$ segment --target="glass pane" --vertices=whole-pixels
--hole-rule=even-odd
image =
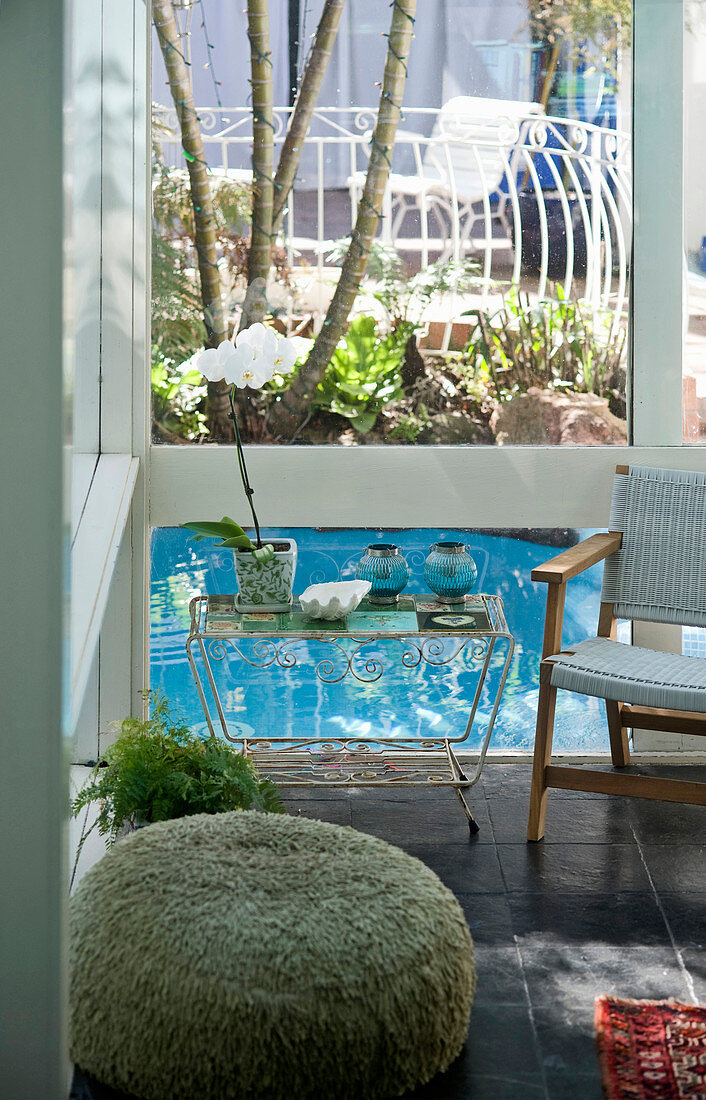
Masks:
[[[267,634],[245,633],[237,639],[243,657],[217,650],[212,665],[229,730],[234,736],[369,737],[401,738],[464,735],[479,662],[465,654],[440,667],[421,662],[415,667],[403,667],[403,648],[397,641],[379,642],[374,654],[386,668],[381,678],[365,684],[349,674],[336,684],[317,677],[316,665],[331,655],[338,672],[342,657],[337,648],[312,642],[307,653],[296,643],[297,667],[288,668],[284,659],[257,670],[258,654],[252,648]],[[383,530],[298,528],[291,532],[299,548],[294,591],[300,593],[311,583],[352,578],[367,544],[384,542],[399,545],[409,568],[409,581],[402,595],[425,593],[434,598],[424,578],[424,563],[433,542],[456,539],[468,547],[479,573],[473,591],[500,595],[516,646],[491,743],[491,750],[531,750],[533,745],[546,588],[530,581],[531,569],[592,532],[567,530],[494,532],[426,529]],[[186,657],[190,599],[199,594],[233,594],[236,590],[232,551],[190,541],[187,530],[165,527],[152,532],[151,683],[179,707],[192,727],[207,733],[206,721]],[[563,751],[606,751],[607,738],[602,701],[562,692],[558,700],[555,747]],[[601,576],[600,564],[573,581],[567,595],[564,646],[596,632]],[[485,731],[504,656],[499,642],[473,728],[463,747],[477,750]],[[255,619],[253,627],[269,628]]]
[[[685,128],[684,157],[684,211],[686,270],[687,283],[683,375],[683,421],[684,443],[704,443],[706,436],[706,162],[704,158],[702,134],[706,123],[706,6],[699,0],[685,4],[684,64]]]
[[[74,11],[70,78],[67,93],[70,102],[69,123],[70,142],[68,160],[71,184],[69,213],[71,234],[68,256],[71,282],[67,292],[68,329],[70,333],[73,369],[73,390],[71,402],[71,415],[74,445],[72,487],[73,530],[74,534],[88,493],[100,446],[101,283],[101,265],[102,49],[100,8],[83,0],[75,0]]]
[[[233,439],[228,407],[194,370],[204,336],[198,262],[220,266],[224,315],[215,328],[229,335],[263,313],[266,325],[296,341],[294,371],[238,392],[236,405],[244,441],[331,444],[623,444],[626,439],[625,373],[631,209],[630,146],[630,0],[474,4],[434,0],[418,6],[414,38],[390,64],[408,68],[396,138],[373,138],[380,101],[397,121],[390,88],[380,100],[391,14],[405,30],[403,7],[358,0],[346,6],[313,117],[300,142],[292,192],[283,181],[292,86],[301,81],[323,4],[270,0],[273,111],[258,104],[254,150],[247,11],[188,4],[176,7],[179,26],[155,36],[154,97],[155,200],[153,393],[155,440],[209,442]],[[172,58],[184,54],[204,148],[183,143],[161,55],[167,44]],[[194,242],[187,168],[204,159],[209,164],[217,242],[212,254]],[[273,200],[284,204],[281,224],[273,225],[266,204],[251,211],[254,151],[257,196],[267,196],[273,169],[264,157],[271,139],[278,170]],[[250,274],[262,283],[243,315],[252,224],[265,243]],[[213,370],[240,378],[245,367],[231,355],[230,367],[213,361]],[[362,255],[368,264],[356,295],[360,269],[341,275]],[[371,216],[376,235],[369,239],[363,218]]]

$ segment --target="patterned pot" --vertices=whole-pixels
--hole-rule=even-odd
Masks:
[[[274,611],[289,611],[291,606],[297,557],[297,545],[293,539],[281,539],[272,542],[275,552],[274,558],[265,563],[256,560],[251,551],[234,550],[235,568],[239,589],[236,600],[238,610],[243,612],[263,610]]]

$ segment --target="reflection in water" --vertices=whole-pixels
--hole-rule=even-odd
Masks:
[[[275,737],[291,733],[304,737],[378,736],[395,738],[459,736],[464,730],[475,680],[472,662],[464,657],[443,668],[402,669],[400,644],[379,642],[376,652],[385,665],[385,673],[376,683],[362,684],[350,677],[336,685],[321,684],[313,673],[314,664],[326,654],[319,645],[299,642],[297,666],[292,669],[253,669],[236,657],[213,668],[228,722],[246,734]],[[516,638],[516,649],[491,744],[494,750],[531,750],[533,743],[546,586],[531,583],[530,570],[558,552],[555,548],[519,539],[458,530],[422,529],[389,532],[361,530],[318,531],[310,528],[292,530],[300,549],[295,588],[301,592],[309,583],[353,578],[357,561],[369,541],[392,541],[401,546],[410,567],[409,591],[424,592],[423,562],[431,544],[445,538],[466,542],[479,568],[478,590],[500,594],[503,598],[507,621]],[[195,728],[205,729],[203,715],[186,658],[185,641],[189,627],[189,600],[198,593],[231,593],[236,589],[232,553],[190,541],[186,530],[167,528],[152,532],[151,684],[164,690]],[[558,698],[555,748],[565,751],[607,749],[607,737],[601,701],[564,692]],[[596,631],[601,571],[598,565],[569,584],[565,616],[564,646]],[[480,702],[477,725],[467,743],[470,749],[479,746],[489,716],[503,654],[497,655]]]

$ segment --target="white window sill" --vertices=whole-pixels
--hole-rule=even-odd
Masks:
[[[128,518],[140,460],[127,454],[103,454],[99,458],[78,524],[71,551],[71,606],[70,629],[71,655],[71,696],[72,714],[75,719],[79,712],[96,648],[118,552]]]

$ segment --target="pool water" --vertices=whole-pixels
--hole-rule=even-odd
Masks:
[[[292,669],[254,669],[238,658],[219,662],[214,671],[229,728],[251,736],[281,737],[285,735],[327,738],[348,736],[397,738],[459,736],[464,731],[475,678],[473,664],[465,655],[442,667],[402,668],[399,642],[376,642],[386,672],[377,682],[363,685],[349,676],[339,684],[322,684],[314,674],[314,664],[324,656],[320,643],[297,643],[298,665]],[[491,743],[491,751],[531,751],[533,744],[546,588],[529,580],[532,569],[560,551],[553,547],[519,539],[460,530],[423,529],[385,530],[299,528],[286,532],[297,540],[299,555],[295,585],[298,593],[312,583],[354,578],[356,564],[369,542],[392,542],[400,545],[410,568],[409,592],[429,592],[423,580],[423,563],[433,541],[452,540],[466,542],[478,567],[477,591],[500,594],[516,647]],[[152,532],[151,636],[150,653],[151,686],[162,690],[195,730],[206,731],[207,727],[184,650],[189,624],[189,600],[196,594],[233,593],[236,589],[232,551],[194,542],[181,528],[161,528]],[[557,703],[555,749],[566,751],[606,751],[608,741],[602,701],[562,692]],[[563,642],[565,647],[595,632],[600,598],[601,565],[596,565],[568,585]],[[504,656],[502,651],[492,661],[474,729],[464,745],[473,750],[482,742]],[[270,539],[280,532],[264,528],[263,534]]]

